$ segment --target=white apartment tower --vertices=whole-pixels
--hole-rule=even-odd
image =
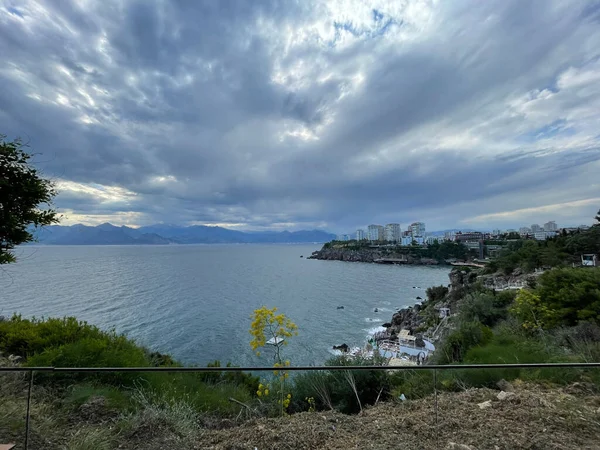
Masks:
[[[373,224],[368,226],[368,239],[371,241],[383,241],[385,237],[384,232],[384,227],[380,225],[377,225]]]
[[[384,230],[385,240],[389,242],[399,242],[401,239],[401,231],[400,224],[396,223],[392,223],[386,225]]]
[[[557,231],[558,229],[558,227],[555,221],[550,221],[546,223],[543,225],[544,231]]]
[[[425,223],[419,222],[415,222],[410,225],[410,227],[411,233],[413,238],[417,237],[421,237],[425,236]]]
[[[359,241],[366,240],[367,238],[365,231],[362,229],[358,229],[356,232],[356,240]]]

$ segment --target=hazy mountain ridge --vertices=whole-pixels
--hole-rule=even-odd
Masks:
[[[125,226],[116,227],[108,222],[94,227],[78,224],[70,226],[53,225],[35,232],[37,243],[49,245],[136,245],[147,244],[152,245],[216,243],[295,243],[326,242],[334,239],[336,235],[320,230],[304,230],[293,232],[286,231],[280,232],[271,231],[263,232],[244,232],[220,227],[202,226],[195,226],[185,227],[159,224],[137,228],[132,228]]]

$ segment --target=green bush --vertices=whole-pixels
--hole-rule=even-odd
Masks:
[[[488,327],[476,321],[462,322],[458,329],[449,334],[441,346],[434,355],[434,361],[439,364],[448,364],[461,362],[469,349],[476,346],[484,345],[492,339],[493,335],[492,330]]]
[[[461,305],[460,315],[463,320],[471,322],[478,321],[488,326],[492,326],[497,322],[505,317],[507,313],[505,309],[496,307],[494,304],[494,296],[491,294],[477,293],[479,294],[467,295]]]
[[[319,371],[306,373],[295,377],[292,393],[292,411],[308,410],[307,398],[314,398],[318,409],[324,409],[333,408],[341,412],[349,414],[358,412],[367,405],[373,405],[377,400],[382,401],[389,398],[391,385],[386,371],[379,370],[365,371]],[[348,358],[344,356],[331,358],[325,365],[338,366],[365,365],[383,365],[383,359],[378,356],[371,358]],[[352,385],[353,383],[356,389],[356,394]]]
[[[448,287],[441,285],[427,288],[426,293],[428,302],[430,302],[434,304],[444,299],[448,292]]]
[[[27,357],[53,347],[73,343],[85,338],[112,340],[118,337],[114,331],[104,331],[84,321],[79,321],[73,317],[40,319],[24,319],[19,315],[14,315],[11,319],[0,322],[0,350],[6,353]]]
[[[393,371],[390,377],[390,382],[393,387],[392,390],[392,398],[397,399],[403,394],[406,398],[411,400],[425,397],[434,392],[434,375],[432,370],[410,370],[402,369]]]
[[[551,310],[557,312],[550,326],[558,326],[562,325],[573,326],[584,321],[589,321],[600,324],[600,268],[565,268],[556,269],[546,272],[539,277],[535,293],[540,296],[543,304]]]
[[[248,405],[252,400],[253,394],[245,385],[223,382],[206,382],[201,373],[184,372],[162,373],[153,372],[143,374],[136,384],[138,394],[155,404],[174,404],[183,403],[198,411],[225,417],[237,414],[240,410],[240,405],[228,399],[233,398]]]
[[[232,371],[222,372],[224,371],[218,371],[214,372],[203,372],[199,374],[200,379],[205,382],[217,384],[223,382],[228,384],[237,385],[244,387],[251,393],[255,393],[258,389],[258,386],[260,382],[260,378],[244,372]],[[216,360],[206,365],[208,367],[221,368],[221,361]],[[225,367],[237,367],[231,363],[228,362]]]

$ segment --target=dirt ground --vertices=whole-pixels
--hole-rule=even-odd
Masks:
[[[410,402],[381,404],[364,411],[362,415],[348,416],[331,412],[302,413],[281,419],[258,419],[233,428],[205,432],[202,441],[193,448],[214,449],[403,449],[578,449],[600,449],[600,397],[583,384],[564,389],[542,389],[536,386],[516,387],[514,394],[503,400],[498,400],[498,390],[475,389],[460,393],[446,393],[439,395],[437,425],[433,397]],[[491,400],[491,405],[481,409],[478,404]]]
[[[125,417],[105,410],[105,401],[95,398],[66,420],[57,420],[52,404],[34,403],[32,410],[32,431],[30,435],[30,449],[104,450],[117,449],[147,450],[182,449],[262,450],[273,449],[457,449],[600,449],[600,394],[594,386],[581,383],[564,388],[546,388],[536,385],[516,383],[506,398],[498,399],[499,390],[473,389],[458,393],[443,393],[438,396],[437,421],[434,396],[412,401],[383,403],[365,410],[359,415],[349,416],[334,412],[306,412],[285,417],[252,419],[240,422],[203,418],[201,424],[186,417],[143,412],[132,417]],[[22,448],[22,426],[10,429],[9,417],[4,417],[0,431],[0,443],[9,439],[20,444],[16,448]],[[21,416],[23,411],[7,411],[8,403],[3,402],[0,416]]]

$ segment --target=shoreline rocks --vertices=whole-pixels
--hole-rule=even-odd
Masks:
[[[353,249],[341,248],[324,248],[314,252],[306,259],[326,260],[350,262],[357,262],[387,264],[410,265],[440,265],[440,262],[431,258],[417,258],[411,255],[401,254],[388,249],[370,248]]]

